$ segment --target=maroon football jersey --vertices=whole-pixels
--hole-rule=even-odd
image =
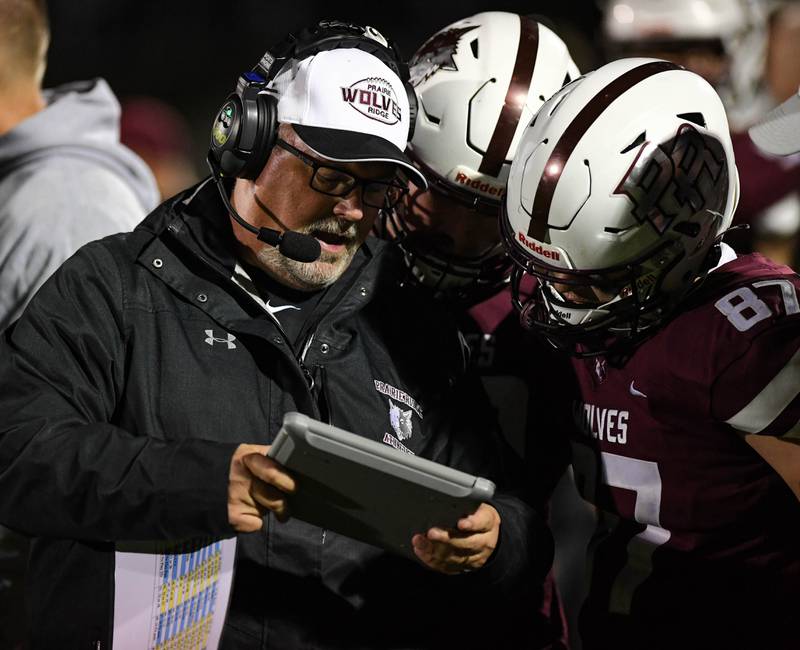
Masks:
[[[655,335],[641,344],[624,364],[616,367],[603,358],[574,359],[582,395],[573,412],[583,432],[573,440],[573,461],[581,492],[603,512],[592,546],[592,587],[580,618],[584,648],[800,648],[793,625],[800,600],[800,503],[779,475],[742,439],[746,432],[800,439],[800,278],[787,267],[776,265],[756,253],[723,264],[685,301],[679,313]]]

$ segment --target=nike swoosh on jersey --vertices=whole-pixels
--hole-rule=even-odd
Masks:
[[[641,397],[646,399],[647,395],[638,390],[634,387],[635,379],[633,382],[632,380],[629,389],[629,391],[631,395]]]
[[[279,312],[284,310],[291,309],[300,310],[300,308],[296,306],[291,305],[277,306],[271,306],[269,300],[264,304],[268,312],[273,315]]]

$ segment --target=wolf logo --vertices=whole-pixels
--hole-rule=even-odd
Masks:
[[[426,42],[414,56],[410,63],[410,83],[414,86],[419,85],[440,70],[447,70],[454,71],[458,69],[453,58],[457,50],[459,41],[464,34],[477,28],[477,25],[450,29],[436,35]]]
[[[412,421],[411,417],[413,410],[402,411],[390,398],[390,408],[389,412],[391,425],[397,435],[398,439],[402,441],[411,437],[413,432],[412,427]]]

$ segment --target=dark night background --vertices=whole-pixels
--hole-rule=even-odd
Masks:
[[[288,32],[322,18],[337,18],[375,26],[398,44],[406,59],[432,33],[452,22],[488,9],[538,15],[566,40],[581,70],[595,67],[598,59],[593,36],[601,15],[593,0],[565,2],[430,2],[306,2],[280,3],[263,0],[231,0],[225,3],[196,0],[48,0],[52,37],[44,86],[99,76],[107,79],[119,98],[150,94],[175,106],[189,120],[195,156],[200,165],[204,155],[207,131],[216,110],[234,86],[239,72],[250,69],[266,50]]]

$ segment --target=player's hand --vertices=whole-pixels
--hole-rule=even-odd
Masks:
[[[426,534],[417,534],[411,540],[416,555],[428,567],[446,574],[455,574],[473,571],[482,567],[489,559],[497,546],[501,519],[495,508],[483,502],[474,513],[458,521],[456,529],[431,528]]]
[[[258,531],[263,525],[262,517],[271,510],[280,521],[288,520],[289,514],[285,496],[295,492],[295,481],[280,464],[265,456],[270,447],[262,445],[241,444],[236,450],[231,460],[228,491],[228,514],[229,522],[236,531],[244,533]]]

